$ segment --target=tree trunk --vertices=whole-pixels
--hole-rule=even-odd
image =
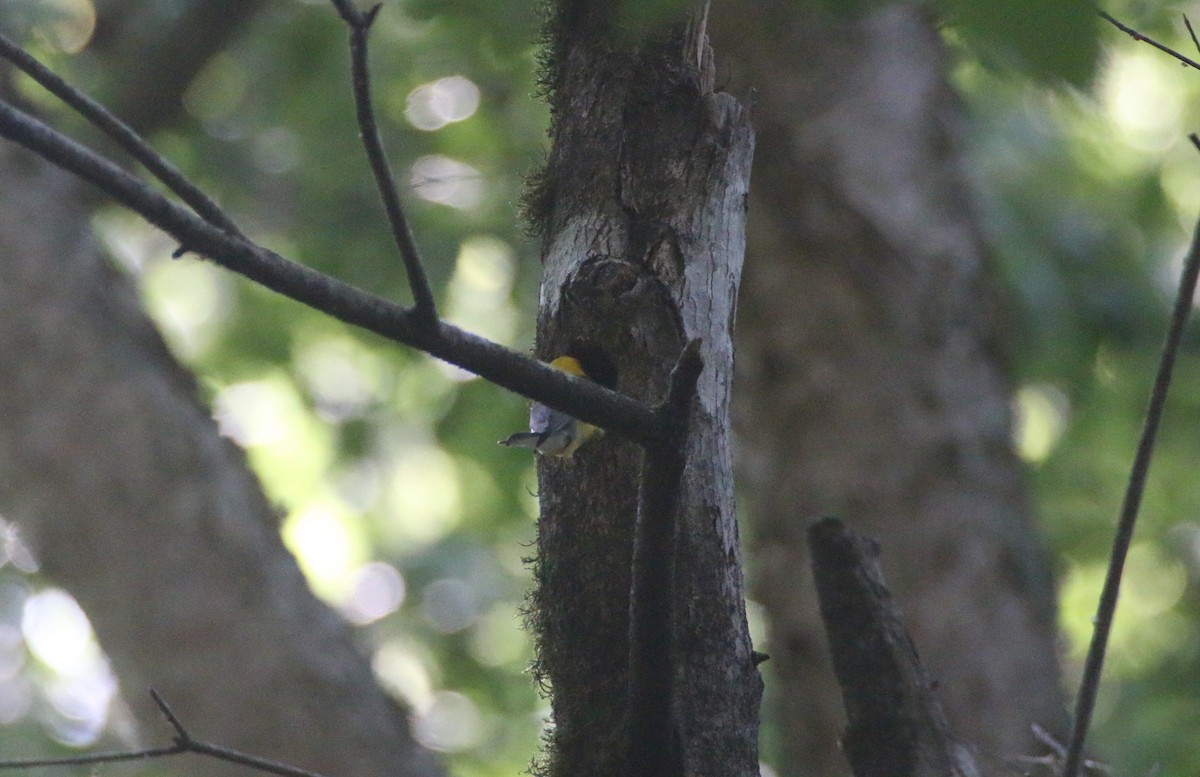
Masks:
[[[800,11],[792,0],[774,0],[749,7],[726,5],[712,24],[732,77],[757,89],[755,121],[761,138],[752,200],[748,265],[740,319],[736,419],[740,473],[754,519],[755,597],[767,608],[774,683],[770,702],[780,735],[779,772],[788,775],[830,775],[847,771],[837,740],[845,719],[823,640],[804,542],[804,527],[817,516],[834,515],[881,542],[888,579],[958,737],[996,758],[1027,752],[1031,722],[1056,730],[1064,719],[1056,658],[1054,593],[1043,553],[1034,533],[1022,475],[1010,444],[1009,388],[1001,365],[993,292],[986,277],[985,250],[970,209],[960,153],[961,109],[945,79],[946,56],[930,18],[915,4],[897,3],[859,15]]]
[[[547,79],[553,116],[551,160],[532,197],[532,216],[544,236],[544,272],[537,347],[539,358],[550,358],[579,343],[601,349],[617,366],[619,391],[654,403],[662,399],[670,370],[686,341],[700,338],[704,363],[685,447],[686,469],[675,523],[673,568],[673,640],[657,648],[671,653],[674,663],[673,719],[684,774],[757,775],[757,716],[761,687],[747,632],[733,501],[727,418],[732,360],[731,325],[743,254],[744,207],[753,142],[747,115],[734,98],[712,92],[712,67],[702,16],[643,36],[622,28],[611,3],[562,2],[552,11]],[[631,560],[642,451],[621,439],[605,438],[581,449],[573,463],[543,458],[539,467],[541,509],[535,591],[529,617],[537,632],[539,677],[551,687],[554,722],[542,774],[579,776],[623,774],[627,737],[646,733],[626,730]]]
[[[331,774],[434,776],[442,771],[412,740],[404,711],[381,691],[344,621],[314,598],[278,534],[278,518],[235,446],[221,438],[189,375],[175,362],[142,312],[131,282],[102,261],[89,234],[86,196],[77,182],[6,143],[0,152],[0,347],[8,366],[0,372],[0,513],[19,524],[48,577],[72,593],[87,612],[150,744],[167,744],[172,735],[146,693],[158,689],[195,737]],[[245,770],[190,756],[171,765],[194,775],[241,774]]]

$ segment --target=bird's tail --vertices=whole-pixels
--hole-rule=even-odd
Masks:
[[[540,433],[530,432],[519,432],[511,435],[506,439],[498,441],[498,444],[503,446],[525,448],[536,450],[539,445],[544,439],[544,435]]]

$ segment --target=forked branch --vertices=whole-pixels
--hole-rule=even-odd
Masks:
[[[0,134],[94,185],[178,240],[182,250],[194,252],[279,293],[336,318],[448,361],[509,389],[638,442],[648,449],[642,479],[634,568],[630,710],[647,715],[635,721],[629,760],[637,774],[667,775],[680,769],[679,753],[670,706],[674,668],[671,651],[673,554],[688,416],[702,364],[697,340],[686,347],[673,373],[668,397],[654,409],[590,382],[580,380],[439,320],[428,278],[403,209],[384,149],[370,98],[367,36],[379,9],[361,12],[348,0],[330,0],[349,28],[355,105],[364,147],[415,301],[410,308],[374,296],[255,244],[237,229],[232,220],[118,119],[7,41],[0,52],[115,139],[189,206],[182,207],[122,168],[14,106],[0,100]],[[192,739],[158,696],[154,697],[177,732],[174,747],[54,761],[0,763],[0,767],[95,763],[197,752],[277,774],[312,777],[310,773]]]
[[[370,73],[368,57],[368,43],[369,31],[381,7],[377,5],[366,12],[359,11],[350,0],[331,0],[350,30],[350,42],[352,77],[356,114],[365,151],[398,249],[405,266],[410,287],[414,297],[414,311],[422,323],[436,324],[437,313],[434,299],[420,255],[399,198],[398,192],[382,142],[374,112],[370,89]]]
[[[175,238],[183,251],[193,251],[274,291],[334,317],[456,365],[502,387],[565,412],[644,445],[653,444],[667,435],[662,417],[643,404],[591,382],[575,379],[542,363],[441,321],[436,316],[432,294],[383,154],[369,96],[365,40],[375,12],[363,14],[344,0],[331,0],[350,26],[355,74],[355,97],[364,140],[392,228],[403,258],[416,303],[411,309],[375,296],[260,247],[239,232],[232,220],[132,131],[88,97],[48,71],[25,52],[6,39],[0,53],[119,142],[190,207],[181,207],[121,167],[69,138],[8,102],[0,101],[0,134],[93,185]]]
[[[175,731],[174,744],[168,747],[92,754],[56,759],[0,761],[0,769],[22,769],[52,766],[73,766],[132,761],[141,761],[189,753],[193,753],[244,766],[263,772],[289,777],[325,777],[319,773],[275,761],[254,756],[233,749],[194,739],[188,732],[163,698],[153,689],[149,692],[155,703]]]

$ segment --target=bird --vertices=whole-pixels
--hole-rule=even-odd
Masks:
[[[571,459],[576,451],[585,443],[602,432],[598,427],[574,418],[568,414],[548,407],[535,401],[530,408],[530,431],[515,433],[497,443],[504,446],[531,449],[543,455]],[[590,360],[586,355],[569,353],[551,360],[550,366],[577,377],[594,379],[582,366],[581,359]],[[610,372],[602,363],[600,371],[606,373]]]

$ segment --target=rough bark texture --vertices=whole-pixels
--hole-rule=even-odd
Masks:
[[[849,529],[836,519],[826,518],[815,523],[806,534],[813,559],[813,576],[835,671],[842,693],[849,723],[841,743],[856,777],[964,777],[980,773],[969,754],[955,742],[929,680],[884,580],[879,561],[879,544]]]
[[[834,515],[882,542],[889,582],[957,735],[992,757],[1025,753],[1033,721],[1057,731],[1062,720],[1055,642],[1055,605],[1048,568],[1033,529],[1019,464],[1010,447],[1009,393],[997,345],[998,327],[985,269],[985,251],[970,210],[960,157],[961,110],[945,79],[946,57],[932,22],[916,4],[896,3],[859,16],[802,11],[793,0],[714,6],[713,30],[733,89],[757,88],[755,120],[760,140],[752,198],[747,270],[740,311],[736,419],[740,473],[754,521],[755,595],[769,615],[773,707],[783,751],[776,767],[785,775],[832,775],[847,770],[837,742],[844,720],[808,575],[803,527],[817,516]]]
[[[87,230],[88,212],[80,185],[7,144],[0,151],[0,342],[7,366],[0,374],[0,513],[17,522],[49,577],[74,594],[88,614],[151,744],[165,743],[171,735],[146,695],[151,686],[164,695],[194,736],[331,774],[435,775],[441,770],[411,739],[404,712],[381,691],[344,622],[314,598],[278,535],[277,518],[237,448],[219,436],[215,424],[197,400],[191,378],[175,363],[138,305],[133,286],[99,257]],[[197,758],[174,761],[172,768],[205,775],[241,773],[240,769]]]
[[[546,237],[537,354],[546,359],[580,340],[600,347],[617,363],[619,391],[654,402],[662,397],[669,373],[685,341],[701,337],[704,366],[693,411],[676,542],[674,654],[677,660],[674,713],[686,774],[757,775],[757,713],[762,684],[752,661],[746,624],[733,503],[727,420],[732,360],[731,327],[742,258],[744,206],[753,141],[744,109],[730,96],[712,93],[712,69],[701,21],[636,41],[618,32],[609,3],[562,3],[552,21],[548,80],[553,117],[553,151],[534,203],[534,215]],[[624,441],[607,437],[580,450],[574,463],[543,459],[539,468],[541,505],[539,548],[531,616],[539,641],[537,670],[552,689],[555,726],[547,747],[545,774],[608,775],[620,773],[624,754],[631,548],[642,452]]]

